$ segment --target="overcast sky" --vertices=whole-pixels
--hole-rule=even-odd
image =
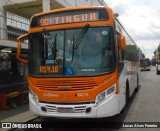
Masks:
[[[124,26],[127,31],[135,41],[136,43],[141,49],[144,53],[146,57],[152,58],[154,50],[157,48],[160,42],[160,0],[105,0],[105,1],[109,7],[113,8],[114,12],[119,13],[119,18],[121,22]]]

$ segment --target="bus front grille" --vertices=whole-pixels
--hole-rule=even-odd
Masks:
[[[70,109],[70,111],[68,112],[64,112],[67,113],[84,113],[86,110],[86,106],[81,106],[71,107],[59,107],[48,105],[46,105],[46,111],[49,112],[54,112],[52,113],[60,112],[64,110],[66,109]],[[60,108],[61,110],[58,109]],[[62,110],[62,109],[63,109],[63,110]]]
[[[35,79],[33,83],[32,81],[32,84],[42,90],[58,91],[70,91],[81,90],[85,90],[92,89],[98,86],[97,82],[92,79],[88,80],[77,80],[79,81],[75,80],[77,81],[73,80],[46,80],[48,81],[42,80],[36,80],[35,82]]]

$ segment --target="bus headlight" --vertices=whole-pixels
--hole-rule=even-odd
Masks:
[[[37,103],[38,103],[38,95],[37,97],[36,93],[34,93],[29,87],[29,92],[33,100]]]
[[[96,106],[97,106],[103,102],[103,101],[107,99],[112,95],[115,90],[116,84],[115,84],[106,90],[98,94],[96,98]]]
[[[107,90],[107,95],[111,94],[111,92],[112,94],[115,88],[115,86],[113,86]]]
[[[96,105],[99,105],[104,99],[105,101],[105,97],[106,93],[105,91],[103,92],[98,95],[97,96],[96,101]]]

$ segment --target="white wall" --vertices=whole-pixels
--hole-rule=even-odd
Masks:
[[[106,5],[104,1],[105,0],[55,0],[60,3],[64,6],[66,7],[77,6],[102,6],[102,4]]]
[[[37,1],[35,0],[2,0],[2,4],[3,6],[6,5],[17,4],[29,2],[33,1]]]

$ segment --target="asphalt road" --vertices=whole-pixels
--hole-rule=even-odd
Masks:
[[[132,103],[126,117],[124,121],[131,122],[160,122],[160,75],[157,75],[156,72],[156,68],[153,66],[152,65],[151,71],[145,71],[141,72],[141,76],[140,89],[138,93],[136,95],[133,102]]]
[[[125,110],[121,115],[117,115],[112,117],[100,119],[61,119],[49,118],[41,117],[35,121],[42,123],[40,122],[50,122],[54,125],[57,126],[58,123],[59,125],[53,129],[47,129],[50,131],[50,130],[59,131],[64,131],[68,130],[72,131],[89,131],[87,130],[96,131],[105,131],[109,130],[114,131],[130,131],[134,130],[139,131],[137,130],[151,131],[160,130],[160,128],[125,128],[123,127],[123,123],[128,122],[160,122],[160,75],[156,75],[156,69],[153,65],[150,71],[145,71],[141,72],[140,77],[140,86],[139,91],[134,93],[130,100],[130,101]],[[119,125],[111,128],[107,128],[103,125],[110,123],[108,122],[122,122]],[[63,127],[63,123],[71,124],[75,127],[69,128]],[[80,125],[85,125],[89,125],[89,127],[80,128],[79,124]],[[77,123],[79,123],[77,127],[76,126]],[[95,126],[98,125],[97,127]]]
[[[130,105],[129,109],[123,122],[160,122],[160,75],[157,75],[156,72],[156,68],[157,67],[153,66],[151,67],[151,71],[142,71],[141,74],[140,88],[138,92],[135,95],[134,93],[134,97]],[[159,131],[160,129],[154,128],[136,128],[137,130],[141,130],[146,131],[146,130],[151,131]],[[131,131],[136,129],[130,128],[120,128],[126,131]]]

